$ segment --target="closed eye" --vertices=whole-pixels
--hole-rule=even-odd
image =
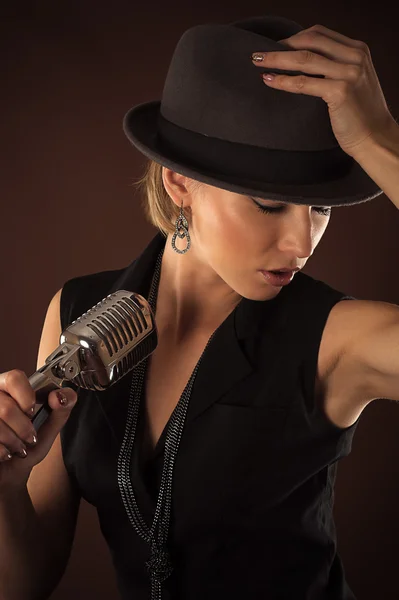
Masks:
[[[279,213],[283,212],[286,208],[286,206],[274,207],[267,207],[260,204],[255,200],[251,198],[257,207],[260,212],[268,214],[273,213]],[[313,209],[318,213],[325,216],[329,216],[331,213],[331,207],[320,207],[314,206]]]

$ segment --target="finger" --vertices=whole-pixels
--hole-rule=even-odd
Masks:
[[[27,449],[35,443],[33,437],[34,436],[37,441],[37,434],[33,427],[30,423],[29,419],[25,414],[26,423],[22,418],[16,419],[11,411],[4,417],[7,421],[0,419],[0,437],[2,446],[12,454],[17,453],[23,453],[23,450],[27,451]],[[19,410],[15,404],[14,405],[15,410]],[[3,410],[1,414],[3,415]]]
[[[293,93],[308,95],[322,98],[327,102],[329,98],[333,97],[337,90],[337,81],[333,81],[328,79],[316,79],[302,75],[298,76],[282,75],[274,75],[274,78],[271,82],[263,78],[264,83],[271,87]],[[265,74],[266,76],[271,74]]]
[[[1,444],[0,445],[0,463],[5,462],[6,462],[12,458],[12,452],[5,446]]]
[[[36,399],[36,395],[25,372],[19,369],[15,369],[4,373],[0,373],[0,391],[4,392],[14,399],[24,413],[31,414],[31,408],[35,407]]]
[[[69,387],[65,387],[59,390],[53,390],[48,397],[48,404],[51,409],[51,414],[41,426],[38,433],[38,442],[35,446],[28,448],[28,459],[26,463],[28,466],[32,460],[32,464],[36,464],[42,460],[46,456],[53,444],[55,439],[69,418],[72,411],[78,399],[78,395],[76,391]],[[67,400],[66,404],[61,404],[57,396],[60,392]]]
[[[36,436],[36,431],[28,415],[24,413],[13,399],[5,395],[1,398],[0,409],[0,437],[1,443],[9,449],[15,452],[20,448],[22,444],[30,444],[34,443],[33,436]]]
[[[259,60],[255,61],[256,66],[260,66],[272,70],[276,69],[290,71],[288,70],[306,72],[304,73],[323,75],[331,79],[342,79],[347,76],[346,72],[347,66],[329,59],[321,56],[309,50],[298,50],[296,51],[256,53],[257,54],[263,56],[263,60]]]
[[[51,409],[51,413],[49,417],[41,427],[37,437],[37,444],[31,445],[26,444],[27,455],[24,459],[22,468],[29,470],[45,458],[53,444],[55,439],[60,431],[67,421],[79,397],[73,388],[65,387],[61,390],[53,390],[48,397],[48,403]],[[11,455],[19,445],[14,446],[10,443],[6,443],[5,436],[5,428],[2,428],[0,423],[0,436],[4,444],[3,456],[7,455],[6,449],[11,450]],[[57,396],[60,391],[67,400],[67,404],[61,405]],[[0,443],[0,454],[2,452]],[[16,455],[23,458],[20,454]],[[15,437],[16,441],[19,438]]]
[[[342,79],[349,80],[353,78],[352,69],[347,67],[355,65],[360,68],[367,63],[367,57],[366,53],[358,49],[349,49],[332,40],[327,40],[320,41],[320,38],[315,38],[308,41],[301,40],[293,40],[292,45],[297,49],[293,51],[273,52],[255,52],[258,58],[252,62],[256,66],[270,69],[293,70],[301,71],[311,74],[321,74],[331,79]]]
[[[363,41],[351,38],[341,33],[326,27],[322,25],[317,24],[309,28],[300,33],[314,32],[319,33],[349,47],[357,48],[361,48],[367,45]]]
[[[368,47],[364,42],[353,40],[335,32],[335,35],[327,35],[316,30],[307,30],[307,33],[298,34],[280,42],[290,47],[298,49],[310,49],[316,51],[320,55],[330,59],[338,61],[345,64],[360,64],[364,59],[364,55],[371,56]]]

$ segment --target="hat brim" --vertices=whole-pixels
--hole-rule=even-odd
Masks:
[[[278,200],[298,204],[328,206],[354,205],[371,200],[384,193],[354,159],[351,168],[344,177],[327,182],[311,184],[297,184],[293,185],[270,183],[266,181],[256,181],[241,177],[214,173],[207,168],[197,165],[186,163],[180,159],[178,161],[165,153],[158,136],[158,117],[161,105],[161,101],[152,101],[135,106],[126,113],[123,123],[124,132],[132,144],[143,154],[147,157],[178,173],[207,184],[237,193],[273,200]]]

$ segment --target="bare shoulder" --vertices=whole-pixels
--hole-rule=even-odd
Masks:
[[[383,344],[381,334],[387,328],[387,324],[394,322],[399,323],[399,307],[385,302],[362,300],[342,300],[336,304],[330,312],[323,333],[318,355],[318,375],[316,383],[316,396],[323,407],[328,418],[338,427],[348,427],[354,423],[368,404],[377,397],[383,397],[384,383],[383,378],[378,379],[374,374],[376,370],[373,364],[377,364],[378,356],[383,357]],[[381,341],[379,347],[377,341]]]
[[[327,362],[337,363],[338,358],[347,357],[355,352],[359,352],[359,348],[371,348],[371,342],[380,341],[387,341],[386,336],[387,329],[397,333],[395,327],[399,326],[399,306],[388,302],[365,300],[344,300],[337,303],[330,312],[323,334],[326,345],[325,351]],[[379,332],[383,337],[378,338]]]

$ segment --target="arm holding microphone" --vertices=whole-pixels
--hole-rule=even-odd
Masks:
[[[0,375],[0,405],[8,408],[7,418],[2,418],[13,430],[14,453],[27,436],[30,419],[36,431],[43,426],[42,436],[39,431],[37,446],[28,449],[28,455],[23,460],[14,455],[10,461],[0,461],[0,600],[36,600],[40,597],[47,597],[55,588],[63,574],[74,534],[73,514],[77,515],[78,505],[70,495],[67,475],[63,468],[60,447],[54,452],[54,442],[75,404],[77,395],[72,386],[99,391],[104,390],[118,381],[156,348],[157,334],[154,317],[147,301],[139,295],[122,289],[108,296],[68,326],[59,336],[59,294],[49,308],[50,315],[45,336],[47,349],[53,348],[59,339],[59,345],[46,359],[44,364],[29,379],[23,372],[16,370]],[[53,391],[64,387],[63,393],[70,400],[67,408],[60,407]],[[12,449],[3,430],[0,428],[0,446]],[[43,470],[39,464],[51,450],[52,457]],[[56,480],[56,492],[47,492],[48,480]],[[35,400],[39,409],[33,417],[28,412]],[[37,464],[38,468],[30,478],[31,470]],[[35,502],[39,503],[39,513],[35,507]],[[58,507],[51,508],[54,500]]]

